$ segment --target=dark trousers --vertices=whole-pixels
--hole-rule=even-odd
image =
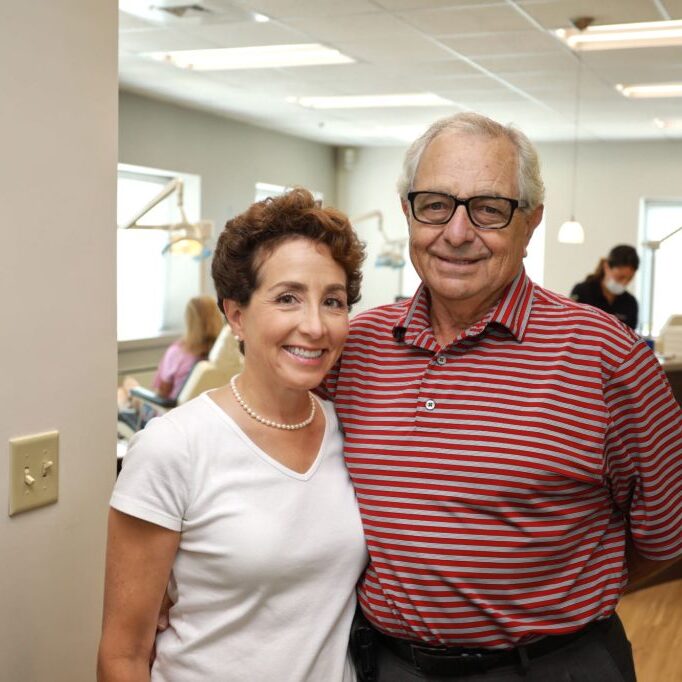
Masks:
[[[529,660],[524,664],[502,666],[474,674],[442,676],[424,673],[389,649],[380,636],[375,637],[374,656],[375,670],[372,682],[577,682],[637,682],[631,648],[619,618],[615,615],[599,627],[593,627],[583,636],[558,649]],[[359,681],[364,682],[363,678],[359,670]]]

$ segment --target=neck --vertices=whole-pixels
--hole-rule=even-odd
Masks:
[[[243,399],[254,411],[274,421],[287,423],[300,421],[306,417],[310,411],[310,392],[306,389],[292,389],[278,385],[274,382],[269,382],[263,377],[255,373],[250,372],[246,363],[244,369],[237,379],[236,384]]]
[[[431,296],[430,311],[430,317],[432,326],[436,339],[441,346],[447,346],[465,330],[481,320],[501,298],[501,290],[486,298],[474,301],[443,301]]]

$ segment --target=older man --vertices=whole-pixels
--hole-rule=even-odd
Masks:
[[[399,191],[409,230],[411,259],[423,283],[411,300],[374,309],[356,317],[340,365],[327,384],[346,432],[346,460],[360,504],[371,561],[358,592],[366,623],[358,623],[354,638],[362,679],[384,682],[433,680],[605,682],[636,679],[629,645],[614,610],[629,577],[663,567],[682,553],[682,416],[655,358],[644,342],[609,315],[552,293],[530,282],[521,265],[527,245],[542,216],[543,186],[536,152],[524,134],[475,114],[460,114],[436,123],[408,149]]]

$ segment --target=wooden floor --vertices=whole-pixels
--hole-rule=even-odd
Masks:
[[[633,646],[638,682],[682,682],[682,578],[645,588],[624,596],[618,608],[618,612]]]

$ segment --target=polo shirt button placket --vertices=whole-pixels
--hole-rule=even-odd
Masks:
[[[445,356],[443,355],[438,355],[436,359],[436,363],[441,366],[446,364],[447,360]]]
[[[425,401],[425,406],[426,410],[431,411],[433,411],[436,407],[436,403],[433,399],[429,399]]]

